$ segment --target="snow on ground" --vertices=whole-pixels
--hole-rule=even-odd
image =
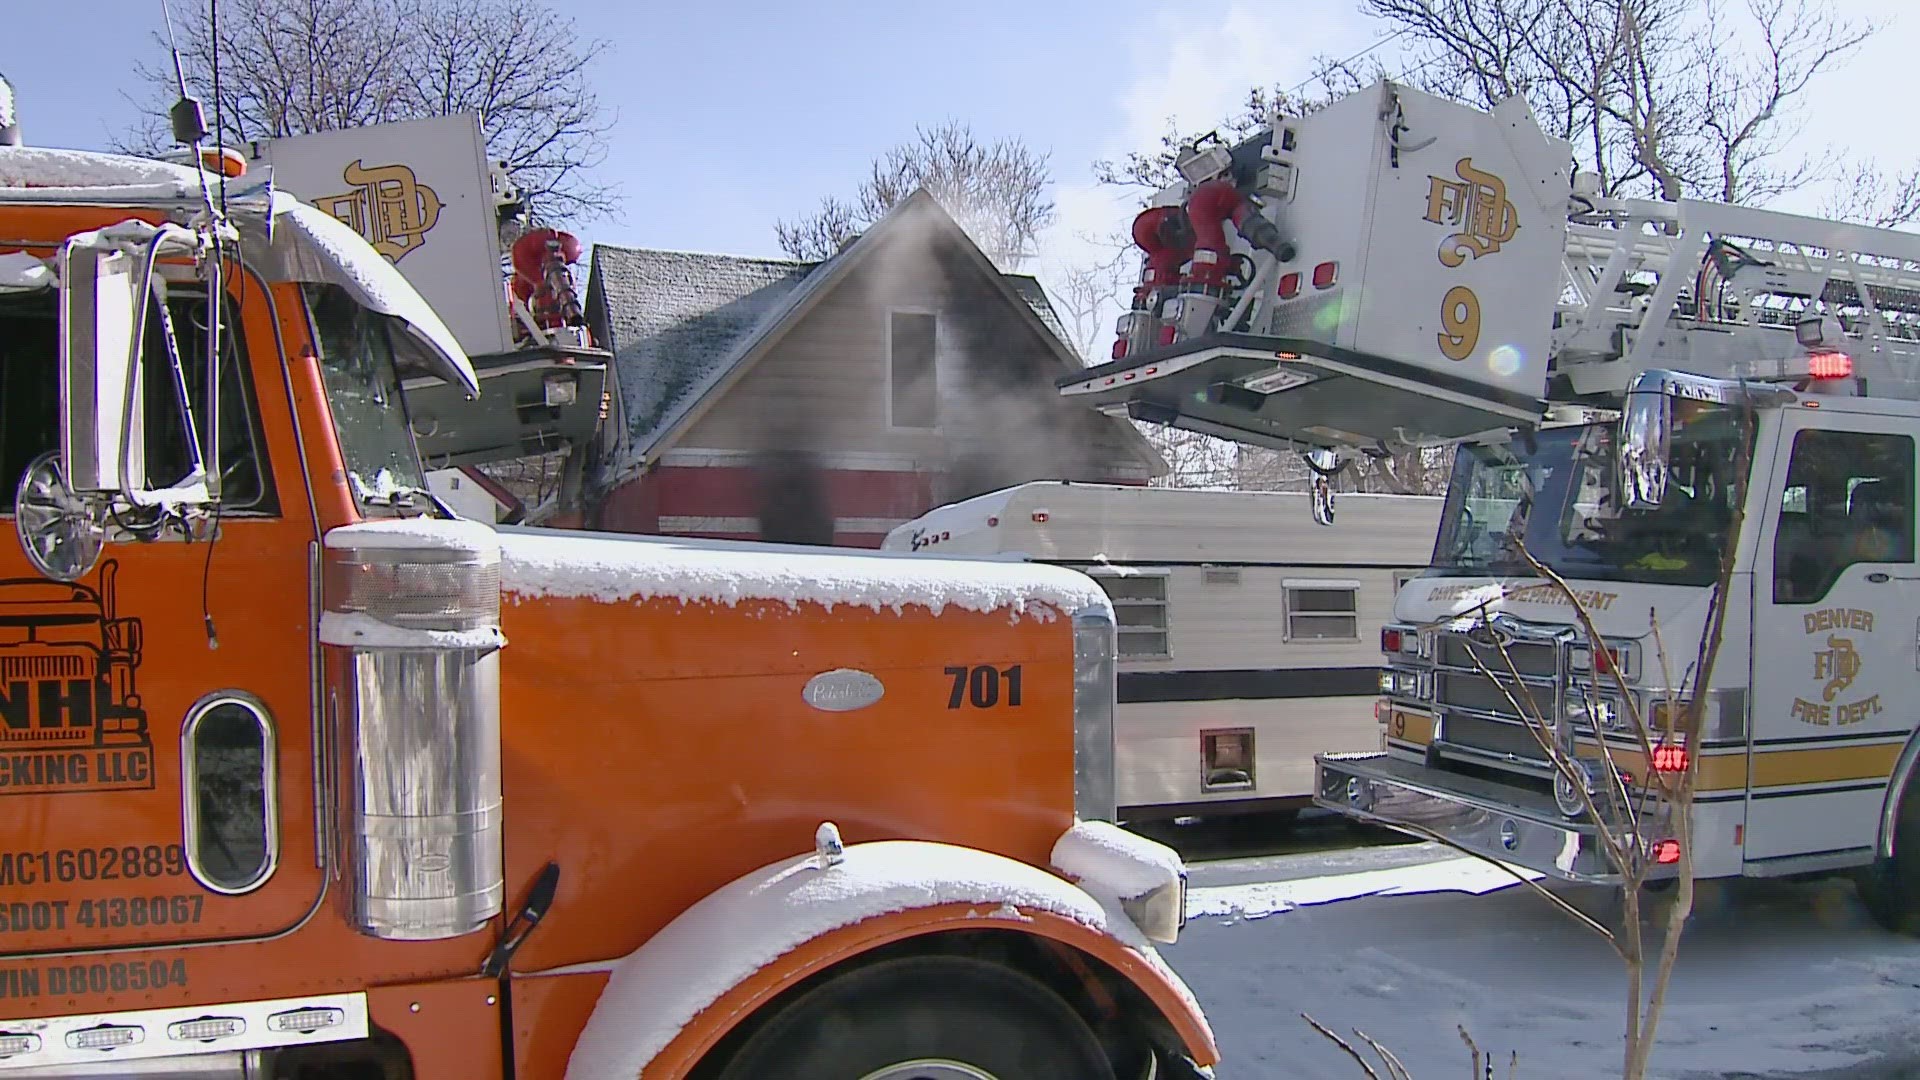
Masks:
[[[1466,1078],[1469,1054],[1456,1029],[1464,1024],[1481,1048],[1496,1051],[1504,1079],[1508,1052],[1519,1051],[1518,1080],[1578,1080],[1619,1077],[1625,1002],[1624,969],[1607,944],[1501,870],[1461,858],[1440,857],[1420,864],[1277,881],[1194,887],[1189,894],[1190,921],[1178,944],[1161,950],[1206,1008],[1223,1053],[1218,1079],[1362,1077],[1352,1060],[1299,1019],[1303,1010],[1352,1041],[1356,1026],[1395,1052],[1418,1080]],[[1821,1076],[1883,1080],[1920,1074],[1920,942],[1886,933],[1866,920],[1849,883],[1833,880],[1809,883],[1743,882],[1703,892],[1701,909],[1686,932],[1650,1075],[1668,1080]],[[1583,909],[1599,914],[1604,895],[1596,890],[1573,890]]]

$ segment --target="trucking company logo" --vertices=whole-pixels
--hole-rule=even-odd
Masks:
[[[1818,609],[1803,616],[1803,633],[1814,638],[1812,654],[1812,676],[1821,686],[1819,702],[1797,697],[1791,708],[1791,716],[1804,722],[1822,726],[1843,726],[1853,724],[1884,711],[1878,693],[1835,705],[1835,699],[1851,687],[1863,670],[1863,662],[1853,634],[1871,634],[1874,629],[1874,613],[1864,610],[1847,608]]]
[[[315,199],[315,206],[353,228],[383,256],[396,263],[425,244],[426,235],[436,224],[443,205],[432,187],[417,182],[412,168],[402,164],[366,167],[359,158],[346,166],[341,177],[352,188],[347,193]]]
[[[145,789],[154,787],[153,753],[147,719],[134,681],[141,654],[141,623],[115,615],[114,584],[117,563],[110,560],[102,565],[100,588],[38,579],[0,580],[0,796]]]
[[[1477,258],[1493,254],[1514,237],[1518,227],[1515,207],[1509,199],[1503,179],[1493,173],[1473,168],[1471,157],[1462,157],[1456,164],[1457,181],[1431,175],[1425,221],[1456,227],[1458,231],[1445,238],[1439,252],[1439,262],[1450,268],[1461,266],[1469,257]]]

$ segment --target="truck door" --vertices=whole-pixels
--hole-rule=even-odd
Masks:
[[[1913,722],[1911,691],[1915,678],[1920,585],[1915,573],[1915,441],[1898,423],[1882,418],[1789,408],[1773,466],[1778,496],[1768,497],[1755,564],[1747,827],[1743,847],[1746,862],[1802,856],[1839,861],[1873,846],[1889,775]]]
[[[212,545],[123,512],[97,562],[69,580],[53,580],[30,563],[17,536],[16,494],[24,476],[31,488],[57,443],[56,308],[50,291],[0,299],[0,640],[0,951],[0,999],[92,1004],[217,983],[212,950],[170,955],[121,951],[127,946],[244,939],[297,926],[320,894],[313,830],[310,551],[314,533],[262,281],[250,276],[231,285],[247,304],[229,306],[222,365],[221,448],[225,495]],[[145,376],[146,455],[149,484],[168,485],[188,472],[185,427],[164,363]],[[206,431],[205,293],[176,286],[170,304],[199,428]],[[146,355],[165,357],[157,319]]]

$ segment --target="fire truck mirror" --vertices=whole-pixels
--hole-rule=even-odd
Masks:
[[[146,291],[133,256],[107,247],[68,243],[60,250],[58,311],[60,392],[59,447],[69,490],[79,493],[114,493],[145,488],[141,369],[138,344]]]
[[[1627,394],[1627,403],[1620,420],[1619,458],[1622,502],[1625,509],[1652,509],[1662,504],[1668,474],[1673,398],[1663,392],[1640,391]]]
[[[1334,523],[1335,499],[1332,478],[1343,465],[1335,451],[1323,448],[1315,448],[1303,451],[1302,456],[1309,466],[1310,503],[1313,520],[1321,526],[1330,526]]]

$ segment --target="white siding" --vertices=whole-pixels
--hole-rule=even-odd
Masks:
[[[1170,655],[1160,659],[1122,659],[1122,671],[1217,670],[1380,665],[1379,627],[1391,617],[1394,583],[1393,570],[1308,567],[1238,567],[1240,581],[1238,585],[1207,584],[1204,566],[1169,567],[1167,619]],[[1319,582],[1342,585],[1358,582],[1358,639],[1350,641],[1287,640],[1285,612],[1287,582],[1310,585]],[[1096,571],[1096,581],[1111,580]]]

